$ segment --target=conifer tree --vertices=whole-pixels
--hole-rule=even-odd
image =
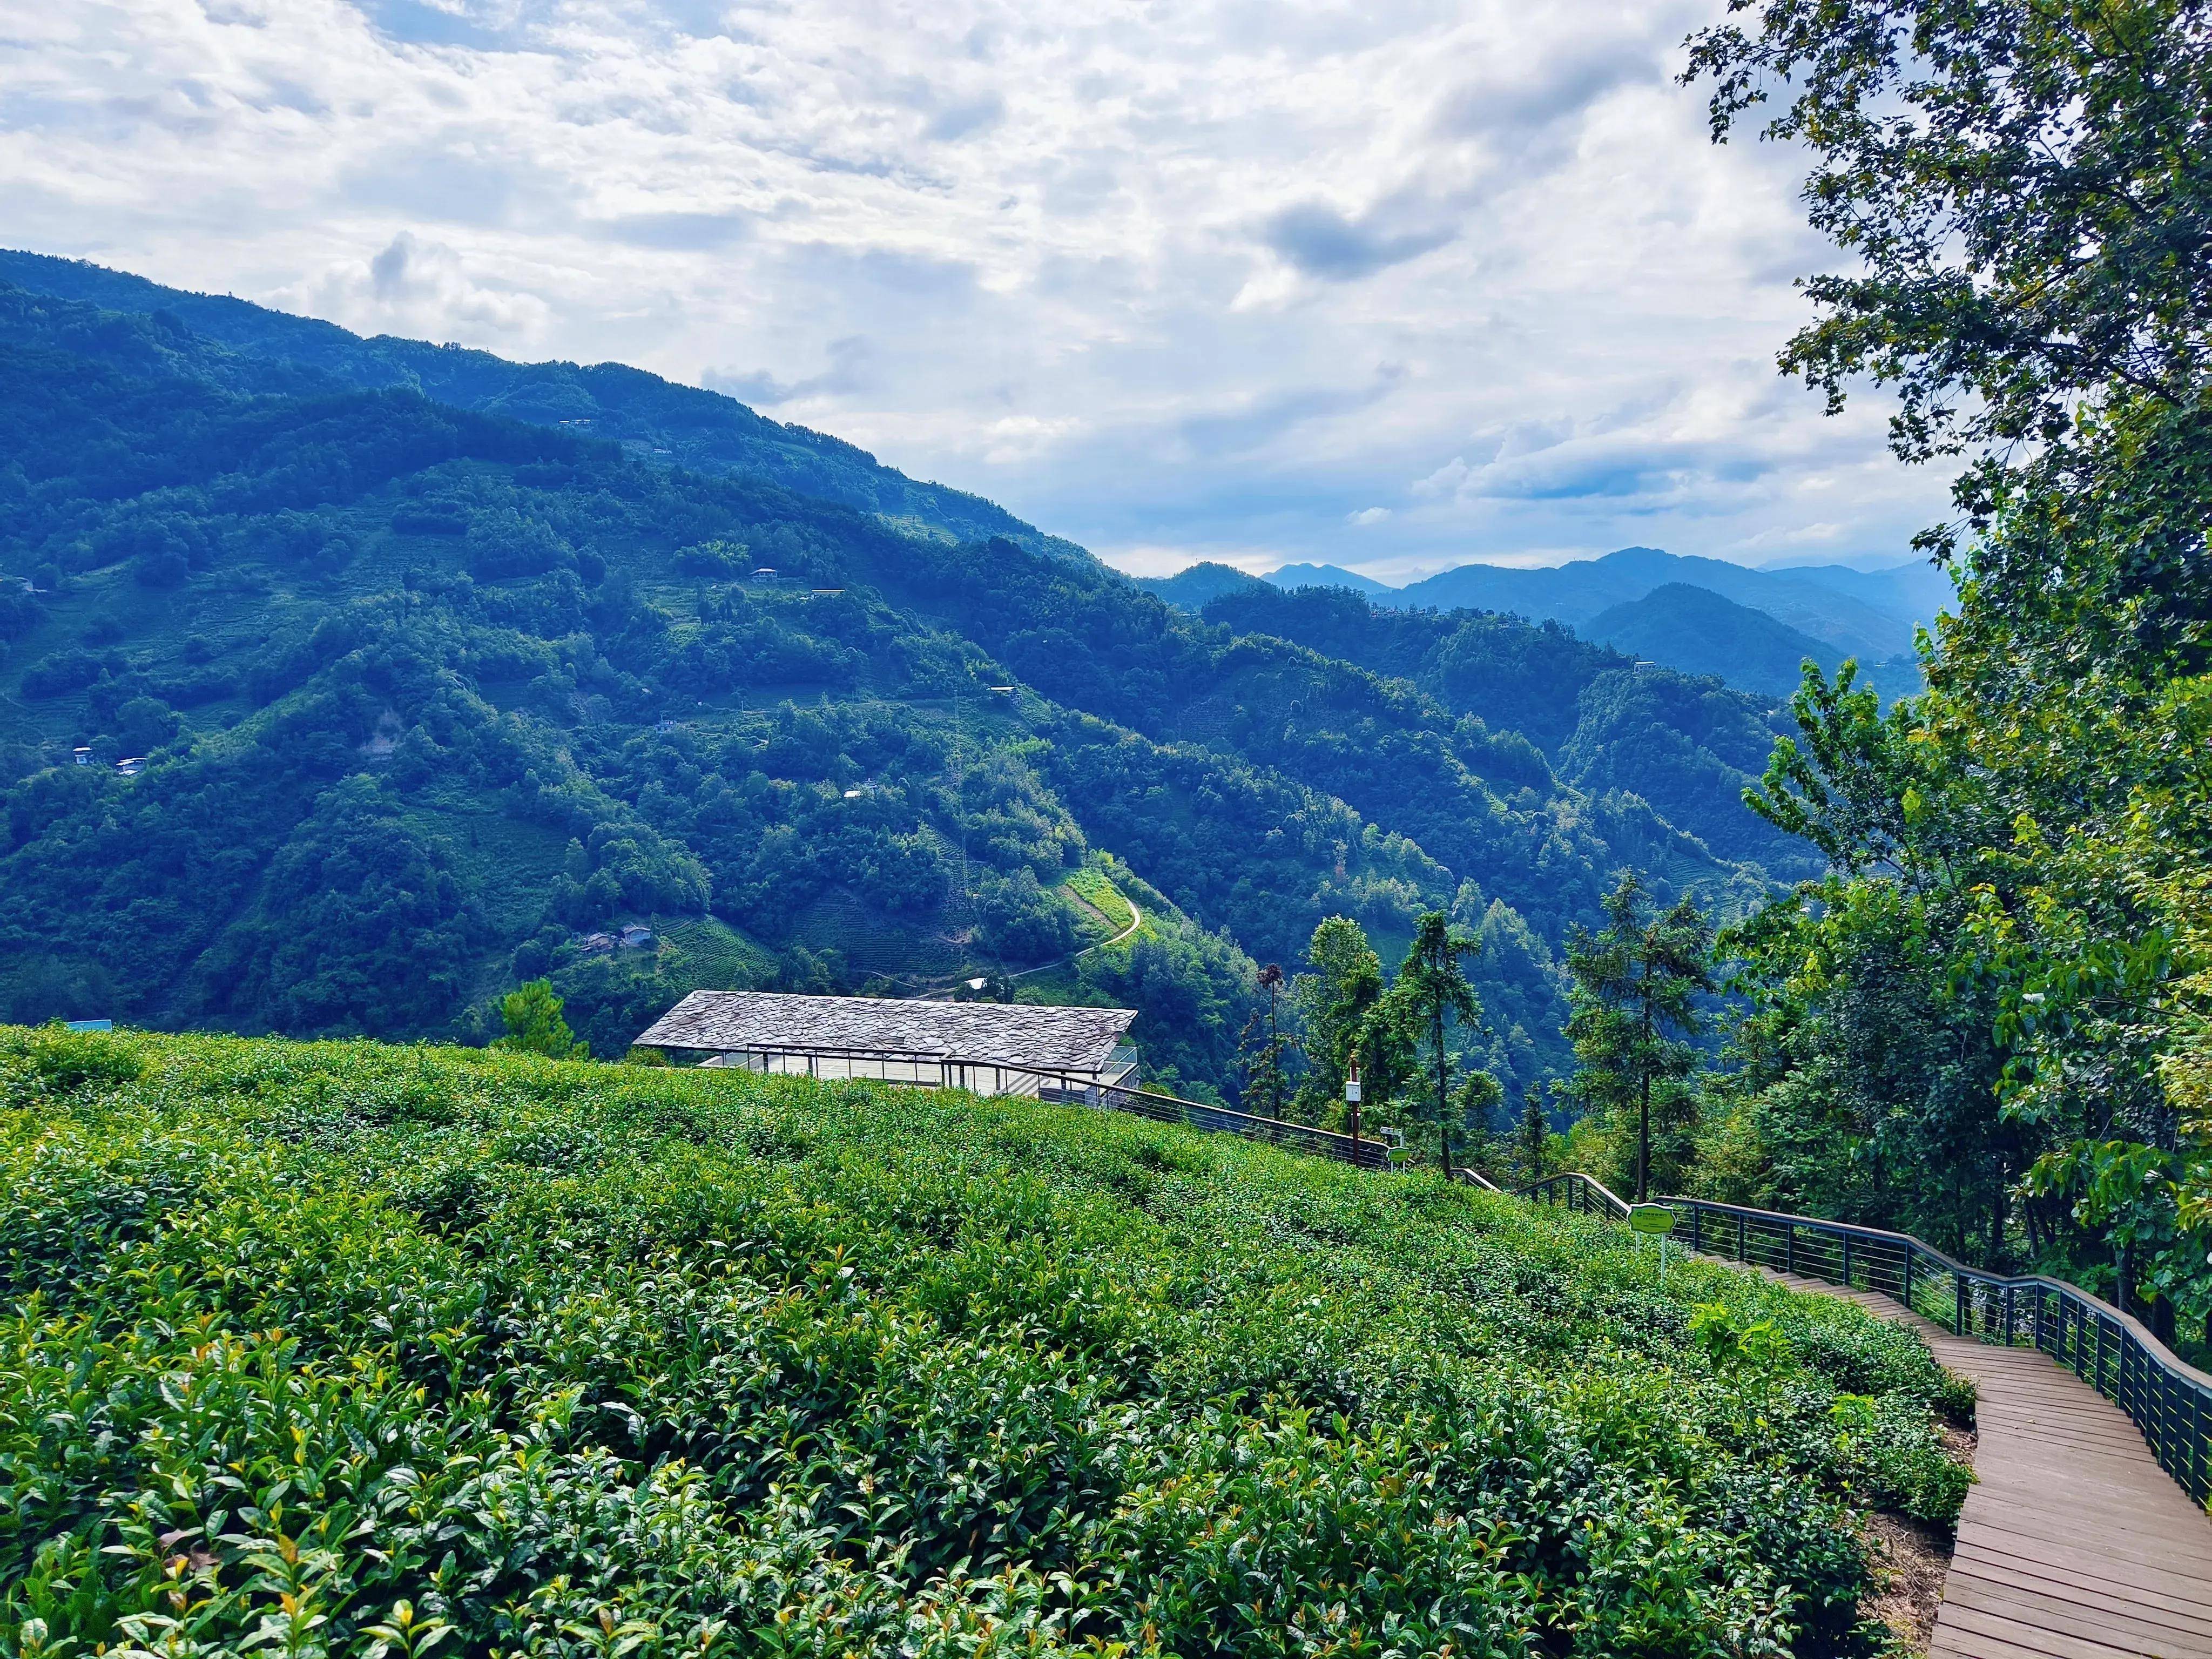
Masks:
[[[1531,1084],[1524,1092],[1523,1107],[1519,1127],[1517,1148],[1522,1179],[1529,1182],[1544,1177],[1549,1131],[1540,1084]]]
[[[501,1012],[508,1034],[496,1041],[494,1047],[534,1053],[555,1059],[587,1058],[589,1048],[574,1035],[565,1020],[563,1002],[547,979],[541,978],[527,981],[501,1000]]]
[[[1702,1027],[1697,996],[1713,988],[1709,963],[1712,943],[1711,927],[1689,895],[1657,918],[1646,918],[1641,878],[1627,871],[1602,904],[1610,925],[1595,935],[1577,927],[1567,944],[1571,1014],[1567,1030],[1577,1060],[1573,1088],[1584,1104],[1609,1122],[1632,1106],[1638,1115],[1634,1181],[1638,1202],[1647,1200],[1650,1188],[1652,1112],[1656,1100],[1668,1121],[1679,1117],[1692,1103],[1686,1082],[1698,1054],[1692,1041]]]
[[[1452,1064],[1447,1041],[1448,1026],[1452,1020],[1473,1027],[1482,1018],[1481,1003],[1462,968],[1462,958],[1478,949],[1476,940],[1452,930],[1444,912],[1429,912],[1419,918],[1414,937],[1391,991],[1389,1000],[1401,1010],[1406,1028],[1426,1045],[1443,1167],[1449,1177],[1452,1166],[1449,1103]]]

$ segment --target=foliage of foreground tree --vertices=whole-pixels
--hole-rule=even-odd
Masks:
[[[1764,1144],[1776,1180],[1805,1188],[1856,1181],[1875,1208],[1949,1200],[1954,1237],[1973,1231],[1990,1255],[2026,1255],[2148,1304],[2162,1328],[2212,1315],[2212,11],[2197,0],[2050,5],[2020,0],[1734,0],[1731,21],[1694,37],[1687,79],[1708,82],[1717,139],[1749,126],[1810,150],[1807,210],[1856,267],[1807,283],[1817,314],[1781,357],[1838,407],[1849,383],[1870,378],[1895,390],[1893,447],[1904,459],[1955,464],[1955,518],[1917,538],[1961,580],[1958,607],[1928,646],[1929,694],[1885,719],[1847,683],[1808,684],[1798,704],[1807,743],[1778,757],[1761,810],[1818,841],[1836,874],[1747,933],[1769,1070],[1741,1096],[1781,1139]],[[1824,1120],[1844,1127],[1839,1151],[1818,1152]]]

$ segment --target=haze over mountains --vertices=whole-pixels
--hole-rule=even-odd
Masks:
[[[1281,588],[1339,586],[1391,607],[1482,610],[1564,623],[1586,637],[1692,673],[1714,673],[1738,688],[1785,697],[1798,682],[1798,663],[1808,655],[1830,669],[1849,656],[1888,695],[1917,690],[1919,672],[1912,656],[1915,624],[1929,623],[1951,595],[1949,579],[1932,565],[1917,560],[1874,572],[1837,564],[1759,570],[1723,561],[1634,546],[1594,559],[1538,568],[1468,563],[1395,588],[1358,572],[1332,565],[1291,564],[1257,578],[1222,565],[1203,564],[1142,584],[1172,604],[1199,611],[1219,596],[1262,581]]]

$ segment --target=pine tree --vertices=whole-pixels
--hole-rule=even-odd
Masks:
[[[1523,1109],[1519,1127],[1517,1149],[1523,1182],[1540,1181],[1545,1176],[1549,1129],[1540,1084],[1531,1084],[1524,1092]]]
[[[1297,1046],[1295,1036],[1283,1031],[1280,1023],[1279,992],[1283,979],[1279,967],[1269,963],[1260,970],[1256,982],[1270,994],[1267,1005],[1254,1009],[1240,1037],[1239,1049],[1244,1076],[1243,1105],[1247,1111],[1262,1112],[1279,1121],[1287,1085],[1286,1055]]]
[[[564,1004],[546,978],[527,981],[501,1000],[501,1012],[508,1035],[496,1041],[494,1047],[539,1054],[555,1059],[587,1058],[589,1048],[574,1036],[564,1019]]]
[[[1697,1063],[1698,1051],[1690,1041],[1702,1027],[1696,997],[1714,988],[1709,965],[1712,941],[1710,926],[1687,894],[1660,918],[1646,919],[1640,877],[1628,871],[1603,903],[1610,925],[1596,935],[1576,927],[1567,946],[1571,1016],[1566,1030],[1577,1060],[1572,1088],[1586,1106],[1609,1123],[1632,1106],[1638,1115],[1634,1182],[1638,1202],[1647,1200],[1650,1190],[1652,1114],[1655,1100],[1670,1125],[1694,1108],[1686,1079]]]
[[[1454,1104],[1459,1123],[1467,1138],[1464,1158],[1468,1166],[1480,1170],[1492,1162],[1492,1114],[1504,1097],[1504,1090],[1495,1076],[1487,1070],[1474,1069],[1464,1074],[1454,1093]]]
[[[1462,969],[1462,958],[1480,948],[1474,939],[1451,930],[1445,913],[1431,911],[1419,919],[1414,937],[1389,994],[1389,1001],[1404,1011],[1406,1027],[1426,1044],[1443,1167],[1448,1176],[1453,1167],[1449,1103],[1452,1062],[1447,1042],[1447,1026],[1452,1019],[1473,1027],[1482,1018],[1481,1003]]]

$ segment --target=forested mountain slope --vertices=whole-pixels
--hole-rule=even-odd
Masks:
[[[1589,643],[1556,623],[1534,627],[1504,615],[1391,609],[1340,588],[1310,587],[1285,592],[1261,586],[1226,593],[1206,607],[1204,618],[1239,633],[1275,635],[1415,685],[1453,715],[1524,737],[1541,751],[1557,778],[1590,797],[1632,794],[1723,857],[1753,860],[1777,876],[1809,876],[1820,868],[1805,843],[1779,833],[1742,805],[1742,790],[1758,779],[1776,738],[1792,728],[1774,702],[1636,661],[1612,648]]]
[[[1706,588],[1680,582],[1660,586],[1637,599],[1612,606],[1577,628],[1582,635],[1644,659],[1656,659],[1689,674],[1710,674],[1735,686],[1786,700],[1801,684],[1802,664],[1810,659],[1832,676],[1848,653],[1748,605],[1737,603]],[[1860,683],[1875,684],[1888,696],[1915,695],[1923,689],[1921,670],[1910,658],[1884,662],[1859,661]]]
[[[384,336],[366,339],[331,325],[229,298],[188,293],[83,262],[0,249],[0,283],[126,313],[167,313],[197,336],[201,369],[228,357],[228,374],[240,390],[409,389],[447,404],[586,434],[693,469],[755,472],[799,492],[879,514],[909,527],[959,540],[997,534],[1057,555],[1080,556],[1081,549],[1042,532],[988,501],[943,486],[909,479],[853,445],[808,428],[770,421],[733,399],[617,364],[514,363],[483,351]]]
[[[303,1033],[465,1034],[514,978],[550,969],[595,1047],[613,1053],[664,1003],[697,982],[942,989],[968,973],[1027,971],[1030,990],[1136,1006],[1153,1074],[1184,1087],[1231,1089],[1255,957],[1292,961],[1322,917],[1357,915],[1387,944],[1425,908],[1450,908],[1485,940],[1477,978],[1493,1012],[1484,1062],[1523,1083],[1560,1068],[1559,943],[1623,863],[1738,905],[1795,867],[1735,800],[1753,717],[1674,676],[1650,676],[1563,719],[1545,700],[1558,686],[1512,665],[1589,647],[1492,617],[1451,623],[1497,637],[1492,652],[1356,653],[1286,625],[1194,621],[1082,554],[1002,536],[963,541],[742,469],[704,473],[568,428],[454,406],[411,388],[336,389],[325,367],[241,350],[181,321],[0,289],[0,568],[35,586],[1,596],[0,729],[11,787],[0,879],[10,953],[0,1013],[79,1013]],[[1636,750],[1681,746],[1708,774],[1669,805],[1638,788],[1605,732],[1644,719],[1682,720]],[[1147,922],[1132,947],[1074,955],[1114,930],[1081,891],[1100,879],[1139,900]],[[658,923],[657,949],[594,951],[585,936],[630,919]]]

